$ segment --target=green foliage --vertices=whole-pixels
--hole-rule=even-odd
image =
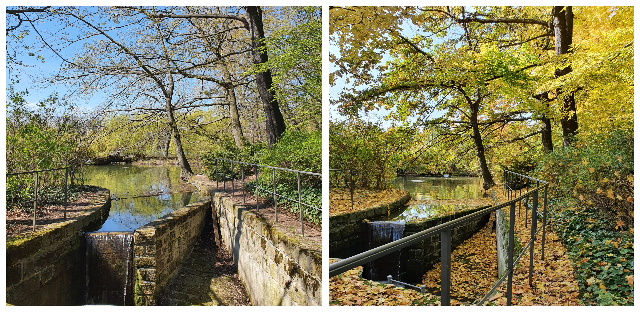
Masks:
[[[581,291],[582,299],[587,305],[634,305],[633,295],[634,290],[627,277],[634,275],[634,250],[633,235],[628,232],[619,232],[612,225],[613,221],[603,217],[600,211],[594,207],[577,205],[575,201],[564,199],[557,201],[553,200],[549,203],[554,209],[550,222],[555,232],[559,234],[574,264],[574,268]]]
[[[404,155],[408,150],[408,143],[413,136],[414,130],[404,127],[392,128],[385,130],[381,129],[380,125],[372,122],[357,121],[331,122],[330,129],[330,168],[335,169],[357,169],[357,174],[354,178],[357,187],[383,189],[389,186],[390,179],[395,176],[397,170],[405,156]],[[342,175],[335,173],[330,179],[343,179]]]
[[[216,166],[216,158],[232,160],[282,168],[318,173],[322,172],[321,166],[322,148],[322,136],[320,130],[309,133],[289,130],[283,134],[280,140],[269,149],[263,143],[255,144],[245,143],[242,149],[238,148],[231,137],[220,140],[216,149],[203,157],[204,172],[211,179],[220,181],[224,179],[223,174],[228,177],[241,178],[241,167],[235,164],[232,172],[229,162],[223,164],[219,159]],[[272,191],[275,185],[276,192],[282,196],[277,198],[279,206],[295,214],[299,214],[297,202],[298,194],[297,175],[291,171],[279,170],[258,167],[258,182],[259,188]],[[322,205],[321,178],[314,175],[300,174],[301,202],[321,209]],[[319,225],[321,221],[321,211],[302,205],[304,219]],[[255,190],[256,182],[252,181],[244,185],[252,194],[256,194]],[[259,190],[257,195],[273,202],[272,194],[267,194]],[[245,176],[256,174],[254,168],[246,166],[244,170]],[[292,202],[284,198],[286,197],[296,200],[296,202]]]
[[[322,91],[322,29],[321,7],[304,6],[306,7],[285,7],[274,9],[270,8],[265,11],[265,25],[272,32],[265,37],[265,48],[269,54],[268,62],[253,66],[248,74],[268,70],[272,70],[275,93],[289,127],[299,130],[317,130],[321,127]]]
[[[605,135],[601,134],[588,137],[583,136],[580,141],[576,143],[575,147],[556,149],[551,153],[545,156],[536,170],[536,175],[543,180],[550,182],[551,192],[554,196],[576,198],[584,205],[597,207],[604,214],[609,216],[613,220],[619,220],[623,222],[624,226],[633,227],[633,172],[634,168],[632,131],[627,130],[617,130]]]
[[[7,105],[6,132],[6,173],[24,172],[67,167],[67,166],[78,167],[87,159],[87,150],[81,145],[82,133],[82,126],[79,120],[66,114],[60,116],[56,111],[59,105],[57,95],[53,95],[34,106],[27,103],[25,97],[29,91],[16,92],[10,87]],[[32,209],[32,205],[27,204],[34,194],[35,180],[35,174],[25,174],[21,175],[6,177],[7,205],[9,210],[16,208]],[[58,203],[62,202],[62,194],[64,182],[64,170],[39,173],[38,182],[39,202],[49,202]]]
[[[320,130],[308,133],[299,131],[286,131],[277,143],[270,149],[262,149],[258,158],[260,164],[303,171],[318,173],[322,172],[322,134]]]

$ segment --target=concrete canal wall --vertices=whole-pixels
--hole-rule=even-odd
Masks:
[[[83,233],[103,223],[108,217],[111,204],[109,190],[101,189],[94,200],[82,212],[69,217],[67,221],[53,224],[40,231],[6,239],[6,303],[14,305],[74,305],[83,304],[84,296],[84,272],[83,268],[85,262]]]
[[[216,213],[222,239],[237,265],[239,275],[251,299],[252,305],[321,305],[322,283],[322,258],[320,252],[303,247],[297,240],[296,236],[284,234],[248,209],[235,204],[223,193],[212,193],[213,203],[213,213]]]
[[[173,212],[134,231],[134,271],[135,275],[134,300],[136,305],[156,305],[159,295],[191,251],[199,238],[207,219],[211,217],[211,201],[198,201]]]
[[[329,256],[332,258],[346,258],[357,254],[366,251],[368,233],[366,220],[369,220],[385,216],[396,211],[403,208],[411,198],[410,194],[405,191],[405,194],[390,204],[385,204],[367,209],[354,212],[331,216],[329,222]]]

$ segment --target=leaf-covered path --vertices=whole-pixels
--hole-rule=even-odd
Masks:
[[[533,287],[529,286],[528,278],[529,251],[525,252],[516,268],[513,279],[513,305],[579,305],[578,296],[578,286],[571,263],[559,237],[547,225],[545,244],[545,260],[541,261],[541,232],[534,243],[534,260]],[[482,229],[472,237],[456,248],[452,254],[451,285],[452,305],[469,305],[486,294],[498,278],[497,273],[496,243],[492,220]],[[425,274],[423,282],[433,294],[422,295],[418,292],[377,283],[359,277],[360,267],[330,279],[330,305],[439,305],[440,279],[440,264],[437,264],[434,268]],[[522,245],[526,245],[531,229],[524,226],[524,209],[521,216],[516,215],[516,232]],[[494,305],[506,305],[506,280],[501,285],[485,304]],[[502,196],[498,194],[501,202],[505,200]],[[542,227],[542,222],[538,222],[538,227]]]
[[[528,283],[529,253],[528,248],[516,268],[513,278],[513,305],[578,305],[578,284],[574,276],[574,270],[559,237],[547,225],[545,243],[545,261],[541,260],[541,249],[542,235],[540,231],[534,244],[534,261],[532,287]],[[457,298],[466,304],[470,303],[486,294],[497,279],[497,265],[495,233],[492,229],[493,225],[493,215],[492,220],[482,229],[471,238],[459,246],[452,254],[452,267],[451,271],[452,281],[452,298]],[[516,211],[516,234],[524,247],[530,236],[530,223],[528,228],[524,223],[525,212],[523,207],[520,217]],[[440,275],[440,264],[438,264],[425,275],[423,281],[427,287],[439,291]],[[506,305],[506,280],[490,298],[487,304]],[[506,201],[502,194],[500,189],[495,189],[500,201]],[[538,228],[542,228],[542,222],[538,222]],[[507,214],[509,209],[504,209]]]

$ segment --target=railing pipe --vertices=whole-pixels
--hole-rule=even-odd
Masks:
[[[511,306],[512,296],[513,267],[514,246],[515,244],[514,238],[515,218],[515,202],[510,203],[510,212],[509,225],[510,223],[509,232],[509,236],[508,255],[507,259],[508,265],[508,269],[507,294],[507,306]]]
[[[440,232],[441,234],[441,306],[451,306],[450,300],[451,268],[451,230],[452,229],[448,228]]]
[[[277,208],[276,188],[275,177],[275,169],[272,169],[272,181],[273,191],[274,209],[276,223],[278,221]]]
[[[241,169],[242,185],[243,201],[243,205],[246,205],[246,192],[244,187],[245,183],[244,168],[244,164],[241,164]]]
[[[33,230],[35,233],[36,223],[36,214],[37,208],[38,190],[38,172],[35,172],[35,179],[34,198],[34,202],[33,221]]]
[[[234,166],[233,162],[230,162],[230,168],[231,166],[230,174],[232,190],[232,194],[236,195],[235,194],[234,172]]]
[[[301,205],[301,188],[300,173],[298,172],[296,173],[297,177],[298,197],[298,207],[300,215],[301,231],[301,232],[304,237],[304,230],[303,217],[303,213]]]
[[[256,209],[259,210],[259,206],[258,201],[259,203],[258,196],[258,169],[257,165],[254,164],[255,180],[255,195],[256,205]]]
[[[547,215],[547,191],[548,185],[544,185],[544,205],[543,216],[542,233],[542,237],[541,250],[542,248],[541,256],[541,260],[544,260],[545,256],[545,251],[544,253],[545,247],[545,234]]]
[[[538,195],[538,188],[533,192],[532,215],[531,213],[532,218],[531,223],[531,241],[530,252],[529,275],[529,285],[533,288],[532,278],[533,270],[534,250],[535,240],[537,225],[537,217]]]
[[[68,168],[65,168],[65,180],[64,199],[64,218],[66,221],[67,215],[66,215],[68,203],[68,170],[69,172]]]

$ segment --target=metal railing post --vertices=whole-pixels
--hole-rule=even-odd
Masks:
[[[508,264],[508,269],[507,294],[507,306],[511,306],[512,294],[513,268],[514,247],[515,243],[514,239],[515,217],[515,202],[512,202],[510,206],[509,234],[508,256],[507,260]]]
[[[231,171],[230,175],[231,179],[232,191],[233,197],[235,194],[235,188],[234,167],[234,163],[231,159],[230,161]]]
[[[275,219],[276,223],[278,221],[277,206],[276,190],[275,177],[275,168],[272,168],[272,177],[273,193],[274,207]]]
[[[300,215],[301,231],[302,235],[304,236],[303,214],[301,203],[301,190],[300,173],[298,172],[296,172],[297,177],[298,195],[298,207]]]
[[[217,170],[218,168],[217,163],[218,165],[218,160],[216,157],[214,164],[215,169],[214,170],[214,174],[216,178],[216,190],[219,186],[219,181],[218,170]]]
[[[225,171],[225,162],[226,161],[222,160],[222,169],[223,185],[223,191],[227,192],[226,191],[226,179],[227,179]]]
[[[546,184],[544,188],[544,208],[543,213],[542,234],[542,240],[541,247],[542,251],[541,256],[541,260],[544,260],[545,254],[544,250],[545,244],[545,234],[547,215],[547,188],[548,184]]]
[[[349,169],[350,175],[350,181],[349,179],[350,187],[351,205],[351,211],[353,211],[354,200],[353,199],[354,190],[353,173],[353,169]]]
[[[529,285],[532,286],[533,263],[534,249],[535,238],[536,234],[537,222],[537,217],[538,195],[538,190],[536,189],[533,193],[532,213],[531,228],[531,241],[530,252],[529,275]]]
[[[259,209],[259,206],[258,201],[259,203],[258,196],[258,168],[256,164],[254,164],[255,180],[255,195],[256,205],[256,209]]]
[[[68,204],[68,175],[69,167],[65,168],[65,180],[64,199],[64,218],[66,221],[67,215],[66,217],[66,212]]]
[[[35,179],[34,198],[34,202],[33,221],[33,230],[35,233],[36,221],[37,201],[37,199],[38,191],[37,193],[38,185],[38,172],[35,172]]]
[[[451,257],[451,232],[450,228],[445,230],[441,231],[441,306],[450,306],[450,291]]]
[[[241,166],[242,185],[243,201],[243,205],[246,205],[246,193],[244,187],[245,182],[244,171],[244,163],[242,163]]]

